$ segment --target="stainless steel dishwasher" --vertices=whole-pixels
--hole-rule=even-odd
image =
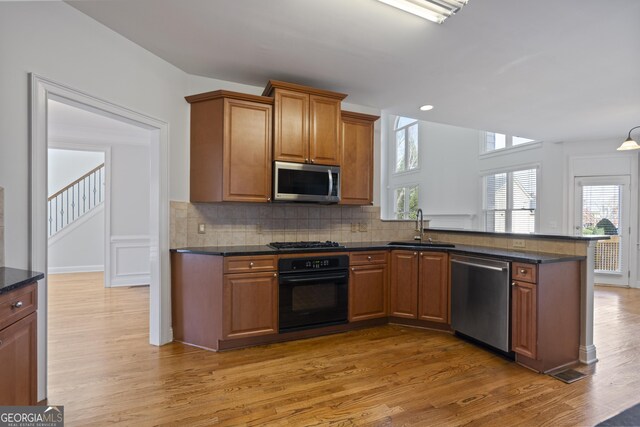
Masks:
[[[451,315],[452,327],[455,331],[508,353],[510,349],[510,263],[499,260],[458,255],[451,255]]]

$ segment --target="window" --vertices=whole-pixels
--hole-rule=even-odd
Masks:
[[[507,148],[509,148],[527,143],[534,142],[534,140],[517,136],[514,136],[491,132],[484,132],[484,139],[482,147],[482,153],[486,153]]]
[[[510,172],[506,172],[485,176],[483,184],[484,192],[485,230],[497,232],[533,233],[535,229],[537,190],[537,168]]]
[[[414,119],[403,117],[398,117],[394,128],[395,136],[396,161],[395,168],[395,173],[410,171],[418,168],[418,122]]]
[[[395,219],[417,219],[418,199],[418,185],[413,186],[401,187],[394,189],[394,213]]]

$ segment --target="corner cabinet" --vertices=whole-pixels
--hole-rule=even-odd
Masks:
[[[547,372],[571,365],[579,360],[580,312],[580,266],[578,261],[561,262],[534,264],[513,262],[511,274],[512,279],[511,294],[511,347],[515,354],[517,362],[539,372]]]
[[[220,90],[191,96],[185,98],[191,105],[190,195],[190,202],[217,202],[224,201],[247,202],[269,202],[271,197],[272,139],[272,98],[244,94]]]
[[[340,93],[322,90],[296,84],[270,80],[262,95],[274,97],[274,160],[302,163],[308,163],[326,165],[340,165],[340,139],[341,101],[347,96]]]
[[[364,114],[342,111],[341,116],[341,172],[342,176],[341,191],[341,204],[370,205],[373,201],[373,169],[374,123],[379,117]]]
[[[37,284],[34,283],[0,295],[0,377],[4,383],[0,390],[0,406],[18,406],[35,405],[37,401],[37,344],[36,340],[37,318],[36,310],[37,306]]]
[[[388,274],[387,261],[387,251],[378,251],[376,252],[355,252],[350,254],[349,299],[349,321],[352,322],[387,317]]]
[[[389,317],[421,320],[439,324],[449,324],[449,298],[449,284],[448,254],[444,252],[393,250],[391,255],[390,301]]]

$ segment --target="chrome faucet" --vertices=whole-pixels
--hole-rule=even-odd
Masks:
[[[420,207],[417,211],[416,216],[416,228],[418,232],[419,230],[419,235],[415,236],[414,235],[414,240],[420,240],[421,243],[422,241],[424,228],[423,225],[423,212],[421,208]]]

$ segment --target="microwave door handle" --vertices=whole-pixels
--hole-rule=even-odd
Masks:
[[[328,169],[329,187],[328,195],[329,197],[332,195],[333,189],[333,179],[331,169]]]

